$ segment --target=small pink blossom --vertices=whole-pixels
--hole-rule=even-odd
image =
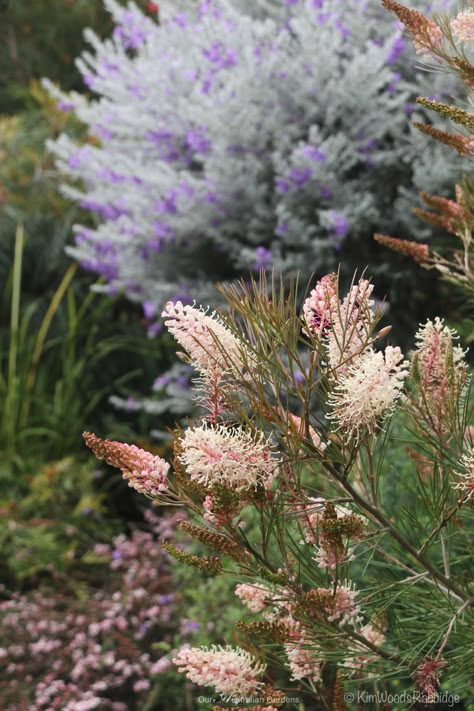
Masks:
[[[360,605],[354,601],[358,593],[347,580],[344,584],[338,587],[333,597],[331,607],[327,609],[328,615],[327,619],[330,621],[337,621],[340,626],[348,624],[355,626],[360,622]]]
[[[299,437],[303,439],[305,436],[305,423],[301,418],[291,413],[288,413],[288,423],[290,432],[295,429]],[[321,452],[325,451],[327,444],[322,439],[318,432],[311,426],[309,426],[309,436],[315,448]]]
[[[186,673],[187,678],[196,684],[203,686],[213,686],[218,693],[234,696],[244,697],[255,695],[264,684],[259,679],[267,667],[259,663],[257,659],[241,648],[214,646],[210,648],[205,647],[199,648],[182,648],[173,660],[181,673]]]
[[[451,26],[461,42],[468,43],[474,43],[474,13],[472,9],[466,11],[460,12],[455,19],[451,21]]]
[[[337,288],[337,275],[333,273],[325,276],[318,282],[304,303],[303,308],[303,319],[305,326],[305,332],[310,336],[320,336],[333,321],[338,309],[339,303]]]
[[[426,658],[418,665],[413,675],[415,688],[418,691],[425,697],[421,700],[425,703],[433,703],[439,690],[440,676],[443,669],[447,664],[441,660],[432,658]]]
[[[378,660],[378,658],[375,653],[371,652],[369,648],[360,643],[355,643],[352,654],[347,657],[344,663],[344,667],[349,668],[353,673],[360,672],[366,666]],[[360,636],[376,647],[381,647],[385,641],[385,635],[381,629],[370,623],[368,623],[361,628],[359,632]]]
[[[266,586],[257,583],[252,585],[248,584],[238,584],[235,589],[235,593],[247,606],[252,612],[258,613],[265,609],[271,601],[272,594]]]
[[[437,318],[433,322],[429,320],[419,329],[416,335],[416,349],[412,357],[412,370],[414,379],[420,383],[420,398],[428,412],[436,430],[443,432],[449,421],[449,413],[452,407],[452,403],[457,401],[467,380],[467,365],[464,358],[465,353],[461,347],[454,343],[458,337],[455,331],[446,327],[441,319]]]
[[[133,445],[107,440],[103,440],[86,431],[83,436],[87,445],[94,453],[98,459],[104,459],[108,464],[121,470],[124,478],[128,480],[129,486],[142,493],[152,496],[158,496],[167,490],[168,484],[168,473],[170,466],[165,460]]]
[[[437,47],[441,45],[443,38],[442,32],[439,26],[431,20],[424,18],[424,22],[419,32],[413,32],[413,44],[417,54],[432,54],[431,46]]]
[[[209,487],[215,484],[223,485],[235,491],[243,491],[255,488],[259,485],[269,485],[275,476],[278,463],[270,446],[269,439],[262,433],[254,433],[238,427],[228,427],[221,425],[214,427],[205,425],[188,429],[182,438],[180,460],[192,480]]]

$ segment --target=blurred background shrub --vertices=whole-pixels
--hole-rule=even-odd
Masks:
[[[416,56],[391,16],[376,3],[350,3],[331,0],[263,3],[258,12],[239,0],[206,2],[178,12],[172,3],[164,5],[159,25],[150,14],[106,0],[115,27],[107,41],[90,32],[86,35],[92,49],[82,54],[78,65],[92,97],[63,93],[48,84],[60,107],[73,110],[86,127],[91,142],[82,145],[66,128],[52,147],[64,176],[63,192],[96,217],[94,227],[87,223],[76,229],[76,246],[70,252],[87,269],[105,276],[108,289],[121,292],[142,305],[152,333],[157,329],[162,305],[168,299],[215,301],[214,282],[260,269],[299,270],[304,281],[313,272],[320,276],[341,262],[345,278],[366,265],[377,281],[380,299],[386,295],[399,317],[397,337],[403,340],[428,309],[436,310],[438,293],[427,303],[424,293],[435,285],[431,275],[418,276],[409,295],[402,285],[410,272],[406,262],[390,259],[371,239],[374,231],[396,230],[400,236],[427,240],[432,232],[412,214],[421,189],[448,194],[461,166],[448,150],[412,129],[409,120],[425,120],[426,112],[414,103],[420,92],[440,97],[454,93],[456,85],[448,75],[418,71]]]

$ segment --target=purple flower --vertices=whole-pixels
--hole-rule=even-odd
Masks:
[[[327,158],[327,154],[319,148],[315,146],[311,145],[305,145],[302,150],[302,154],[307,158],[313,161],[324,162]]]
[[[299,187],[301,187],[310,181],[313,176],[312,168],[306,167],[301,167],[303,168],[294,167],[290,172],[289,176],[295,184]]]
[[[253,265],[253,270],[267,269],[271,261],[272,257],[271,251],[262,246],[260,246],[255,249],[256,260]]]
[[[152,319],[156,312],[156,306],[153,302],[149,301],[146,301],[143,305],[143,309],[145,318],[148,319]]]
[[[192,129],[187,133],[186,140],[186,145],[190,148],[195,152],[199,154],[209,154],[211,147],[211,142],[205,137],[204,132],[196,129]]]
[[[331,219],[333,227],[334,234],[339,237],[345,237],[348,232],[350,228],[349,224],[347,220],[344,215],[333,210],[331,214]]]
[[[166,240],[170,240],[170,241],[174,239],[174,235],[173,231],[169,225],[164,223],[160,221],[156,221],[153,225],[155,237],[159,239]]]
[[[276,234],[279,236],[283,236],[287,232],[288,228],[288,223],[285,221],[278,223],[276,230]]]
[[[58,110],[60,111],[67,112],[71,111],[74,107],[72,103],[61,100],[59,101],[58,101],[56,105]]]
[[[276,182],[276,188],[277,192],[284,194],[288,193],[290,190],[290,185],[287,180],[280,178],[278,178]]]
[[[167,374],[163,374],[163,375],[158,376],[154,381],[152,386],[154,391],[158,391],[163,389],[168,385],[169,385],[171,381],[171,377]]]
[[[389,66],[395,63],[399,57],[403,52],[405,48],[405,41],[403,36],[398,36],[394,41],[391,47],[388,55],[386,61]]]
[[[237,55],[235,51],[225,47],[221,42],[214,42],[209,48],[203,51],[203,55],[213,64],[220,69],[229,68],[237,64]]]

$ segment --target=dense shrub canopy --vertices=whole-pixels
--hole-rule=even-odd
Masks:
[[[411,213],[419,189],[443,191],[456,177],[456,161],[445,162],[445,149],[410,129],[410,118],[419,113],[414,103],[417,95],[453,93],[445,76],[416,71],[414,51],[405,46],[400,27],[378,3],[306,0],[259,4],[258,18],[251,15],[248,4],[240,0],[205,0],[184,12],[164,13],[160,24],[131,4],[125,9],[112,0],[104,0],[116,23],[112,37],[104,42],[91,32],[87,34],[93,51],[82,56],[78,65],[95,98],[55,93],[64,109],[74,109],[94,138],[81,146],[65,134],[52,146],[65,177],[65,192],[98,216],[96,229],[77,227],[75,256],[87,268],[105,276],[110,288],[124,290],[130,298],[145,305],[145,314],[153,320],[167,298],[206,298],[212,283],[244,272],[273,266],[284,272],[299,270],[305,275],[332,268],[342,255],[357,253],[358,264],[365,263],[373,231],[392,230],[401,235],[421,235],[424,229]]]

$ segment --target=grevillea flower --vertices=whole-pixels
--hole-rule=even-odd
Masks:
[[[457,472],[460,481],[454,485],[454,489],[459,490],[467,501],[474,499],[474,448],[470,447],[467,453],[462,456],[460,462],[462,467],[462,471]]]
[[[333,273],[325,276],[318,282],[303,305],[303,319],[305,326],[305,334],[312,336],[320,336],[332,322],[337,312],[339,304],[337,278],[337,274]]]
[[[169,301],[161,314],[169,331],[187,352],[191,360],[192,364],[204,379],[219,380],[231,374],[242,374],[251,361],[250,357],[243,343],[231,333],[214,312],[209,316],[202,308],[198,309],[190,305],[184,305],[180,300],[174,303]]]
[[[430,45],[437,45],[441,44],[443,37],[440,27],[419,12],[406,7],[395,0],[383,0],[384,6],[389,10],[395,13],[404,24],[411,34],[413,39],[414,46],[417,53],[430,53],[431,49]]]
[[[461,42],[470,43],[474,43],[474,12],[470,9],[466,11],[460,12],[455,19],[451,21],[451,26]]]
[[[376,315],[373,308],[375,302],[372,298],[373,286],[368,280],[361,278],[350,290],[342,302],[338,299],[337,288],[337,275],[329,274],[318,282],[303,305],[303,314],[304,330],[307,335],[321,339],[327,353],[327,366],[332,377],[337,377],[346,373],[349,367],[363,352],[368,346],[376,320]]]
[[[412,358],[413,366],[419,376],[424,391],[443,391],[451,385],[459,386],[465,383],[467,367],[464,359],[465,353],[459,345],[454,345],[454,342],[458,337],[455,331],[445,326],[443,321],[438,316],[433,323],[430,319],[417,331],[416,338],[416,350]]]
[[[432,658],[427,658],[418,665],[413,675],[415,687],[416,690],[422,693],[423,697],[422,701],[425,703],[430,703],[436,695],[439,689],[440,676],[443,669],[446,665],[444,661]]]
[[[454,344],[457,334],[446,326],[441,319],[436,318],[434,322],[429,320],[419,330],[416,335],[416,349],[412,357],[412,371],[415,381],[419,382],[422,401],[437,429],[444,431],[449,420],[448,414],[453,404],[457,403],[467,379],[467,366],[464,358],[465,353],[460,346]]]
[[[252,585],[248,584],[238,584],[235,589],[235,593],[247,606],[251,611],[256,613],[260,612],[266,608],[272,596],[272,594],[266,586],[257,583]]]
[[[287,413],[288,415],[290,433],[293,428],[295,428],[299,437],[303,439],[305,436],[305,424],[303,420],[299,417],[291,413]],[[311,426],[309,426],[309,436],[315,448],[321,452],[327,449],[327,444],[323,441],[318,432]]]
[[[396,402],[400,397],[404,382],[408,374],[408,362],[404,360],[400,348],[388,346],[384,353],[375,351],[371,348],[365,351],[348,369],[346,374],[337,381],[328,399],[332,411],[327,415],[336,427],[336,431],[340,430],[347,442],[352,439],[359,440],[365,433],[375,433],[381,422],[393,412]]]
[[[351,654],[346,659],[343,666],[353,671],[353,673],[357,671],[359,672],[367,665],[376,661],[378,657],[361,643],[355,643],[351,649]],[[385,635],[381,629],[370,623],[368,623],[361,628],[359,635],[365,639],[371,644],[377,647],[382,646],[385,641]]]
[[[287,658],[289,667],[292,673],[292,680],[310,679],[314,682],[320,681],[321,670],[319,662],[315,656],[315,652],[310,648],[308,639],[301,635],[300,637],[284,644],[284,648]]]
[[[108,464],[122,470],[123,478],[128,480],[128,485],[139,492],[153,496],[158,496],[167,490],[168,484],[168,473],[170,466],[165,460],[133,445],[98,438],[92,433],[86,432],[82,435],[88,447],[93,451],[97,458],[105,460]]]
[[[182,648],[173,660],[181,673],[186,673],[187,678],[196,684],[203,686],[213,686],[218,693],[234,696],[247,697],[256,694],[263,684],[259,679],[267,667],[259,663],[257,659],[241,648],[214,646],[210,648],[205,647],[199,648]]]
[[[209,487],[217,484],[236,491],[243,491],[253,489],[260,485],[269,485],[275,476],[278,462],[269,444],[269,439],[264,434],[247,431],[238,426],[228,427],[223,424],[213,427],[203,424],[202,426],[188,429],[185,433],[180,444],[181,449],[180,460],[192,480]]]
[[[375,302],[371,297],[373,290],[373,286],[368,280],[360,279],[357,285],[353,286],[341,303],[325,341],[328,358],[328,365],[332,371],[334,376],[338,377],[347,373],[350,366],[364,351],[367,345],[374,327],[376,317],[373,307]]]
[[[338,587],[326,607],[326,611],[328,614],[327,620],[332,621],[337,621],[340,626],[348,624],[355,626],[360,622],[360,605],[355,602],[355,597],[359,594],[348,581],[344,581],[344,584]],[[319,589],[319,592],[327,592],[323,589]]]

